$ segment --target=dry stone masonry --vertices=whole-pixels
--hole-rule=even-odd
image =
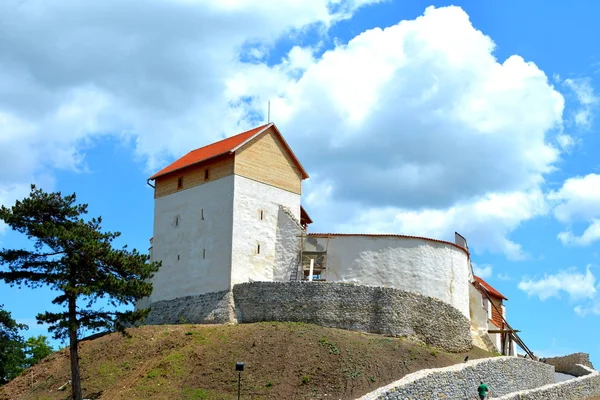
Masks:
[[[465,351],[472,347],[469,321],[455,308],[439,300],[413,293],[396,289],[339,283],[315,282],[256,282],[236,285],[233,290],[237,317],[239,322],[280,321],[294,321],[312,323],[324,326],[398,336],[416,337],[427,344],[455,352]]]
[[[600,396],[600,373],[584,365],[579,365],[580,369],[587,372],[587,375],[558,383],[543,386],[535,389],[516,392],[498,398],[498,400],[582,400],[596,396]]]
[[[472,346],[469,321],[462,313],[445,302],[429,297],[397,289],[340,283],[291,281],[293,282],[254,282],[235,285],[232,292],[225,291],[156,302],[151,304],[151,310],[147,324],[203,323],[247,323],[265,321],[295,321],[351,330],[416,338],[429,345],[453,352],[468,351]]]
[[[166,300],[155,302],[151,304],[151,310],[147,319],[146,323],[150,325],[171,324],[185,323],[194,324],[229,323],[234,321],[234,314],[233,297],[231,291],[221,291],[202,295],[182,297],[172,300]]]
[[[593,366],[589,358],[589,354],[585,353],[575,353],[569,355],[558,357],[548,358],[541,360],[544,362],[554,366],[556,371],[557,372],[569,374],[577,377],[589,374],[589,368],[593,370]],[[587,369],[582,367],[583,366],[589,367]]]
[[[477,390],[480,380],[484,381],[490,389],[491,398],[495,399],[503,395],[520,390],[535,388],[555,382],[554,368],[549,365],[527,359],[514,357],[498,357],[471,361],[466,363],[438,369],[422,370],[406,376],[400,380],[383,387],[360,398],[360,400],[396,400],[447,399],[472,399],[477,398]]]

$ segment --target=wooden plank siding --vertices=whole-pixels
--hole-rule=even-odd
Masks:
[[[504,329],[504,322],[502,319],[500,311],[502,310],[502,300],[491,296],[492,302],[496,307],[492,306],[492,316],[491,320],[493,321],[495,325],[502,329],[503,327]],[[499,311],[496,310],[497,307]]]
[[[211,161],[211,160],[184,168],[184,169],[177,171],[156,179],[155,184],[155,199],[164,196],[183,190],[198,186],[233,174],[234,172],[234,156],[225,156]],[[183,187],[178,190],[178,179],[183,177]],[[209,175],[208,179],[205,179],[205,171],[208,170]]]
[[[236,152],[234,173],[266,184],[301,195],[301,188],[302,176],[300,171],[290,156],[285,147],[271,128],[261,135],[254,139]]]

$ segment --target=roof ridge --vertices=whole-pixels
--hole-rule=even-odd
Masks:
[[[268,123],[220,140],[195,149],[187,153],[156,173],[148,180],[153,180],[159,177],[210,159],[224,155],[231,154],[232,150],[242,143],[248,142],[247,140],[268,129],[274,123]]]
[[[209,146],[215,145],[239,136],[244,135],[250,132],[251,131],[262,129],[266,127],[272,123],[268,123],[263,125],[252,128],[242,132],[222,139],[215,142],[210,143],[192,150],[187,153],[188,154],[201,150]]]

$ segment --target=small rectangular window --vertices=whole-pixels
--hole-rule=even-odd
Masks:
[[[175,218],[175,226],[177,227],[179,226],[180,218],[181,217],[177,216]]]
[[[207,180],[209,179],[209,169],[205,169],[204,179]]]
[[[203,209],[201,209],[201,220],[204,220],[204,216]]]
[[[206,257],[206,249],[203,249],[203,259],[207,258]]]
[[[259,216],[260,220],[263,220],[264,218],[264,211],[262,210],[259,211]]]
[[[259,243],[257,246],[257,254],[260,254],[261,247]]]
[[[182,189],[183,187],[183,177],[180,177],[178,178],[177,189]]]
[[[180,260],[180,256],[178,253],[177,258],[178,262]]]

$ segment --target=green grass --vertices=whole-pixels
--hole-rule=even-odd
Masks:
[[[328,348],[330,354],[339,355],[340,353],[339,348],[338,348],[336,343],[332,342],[329,342],[326,337],[322,337],[319,341],[320,344]]]

